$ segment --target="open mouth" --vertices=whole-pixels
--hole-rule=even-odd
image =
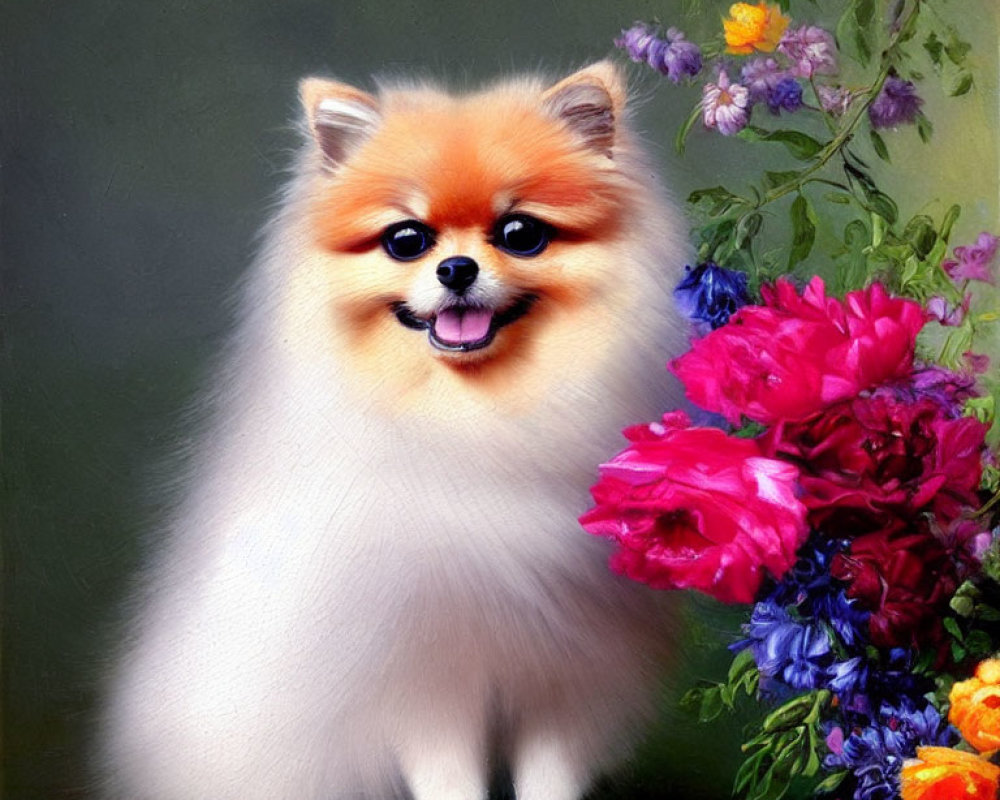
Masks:
[[[405,302],[394,302],[391,307],[394,314],[402,325],[417,330],[427,330],[430,343],[439,350],[455,352],[468,352],[488,347],[500,329],[523,317],[529,310],[537,298],[535,295],[527,294],[521,296],[515,303],[503,311],[497,312],[485,307],[469,305],[457,305],[444,309],[429,317],[421,317],[412,312]]]

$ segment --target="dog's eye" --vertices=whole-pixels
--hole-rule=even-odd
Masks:
[[[403,222],[396,223],[387,228],[381,238],[381,244],[386,253],[394,259],[402,261],[414,260],[419,257],[436,243],[434,231],[422,223],[414,220],[408,220]]]
[[[516,256],[532,257],[538,255],[545,249],[552,237],[553,231],[551,227],[537,218],[523,214],[514,214],[501,217],[495,224],[491,241],[497,247]]]

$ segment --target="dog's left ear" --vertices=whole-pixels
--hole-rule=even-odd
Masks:
[[[335,167],[340,165],[352,151],[375,131],[381,120],[378,103],[374,97],[349,85],[321,78],[306,78],[300,82],[299,93],[312,136],[322,151],[328,164]]]
[[[604,59],[567,77],[544,92],[542,96],[543,104],[547,111],[562,121],[589,147],[611,157],[617,125],[625,106],[626,91],[622,72],[611,62]]]

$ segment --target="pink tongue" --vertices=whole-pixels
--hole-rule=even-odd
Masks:
[[[488,334],[492,318],[492,312],[484,309],[447,309],[437,315],[434,325],[434,334],[440,341],[452,344],[463,344],[475,342],[482,339]]]

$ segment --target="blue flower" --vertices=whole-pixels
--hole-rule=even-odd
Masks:
[[[862,646],[867,642],[867,635],[869,612],[860,608],[856,601],[847,598],[842,583],[830,576],[830,566],[835,555],[848,547],[849,541],[829,538],[815,533],[800,550],[798,559],[768,598],[780,606],[795,605],[803,616],[816,618],[829,624],[843,644],[849,647]]]
[[[787,651],[788,663],[782,673],[783,680],[795,690],[809,690],[820,688],[826,676],[824,665],[831,650],[829,638],[821,629],[807,625],[800,625],[794,638],[789,641]]]
[[[885,738],[893,742],[895,752],[907,757],[915,756],[916,747],[926,745],[947,747],[955,744],[959,739],[957,731],[942,718],[940,712],[931,704],[925,700],[915,700],[911,698],[902,698],[898,704],[883,703],[879,710],[879,718],[885,732]]]
[[[854,800],[892,800],[899,792],[898,773],[904,759],[885,738],[883,730],[874,726],[853,730],[839,748],[826,756],[823,763],[828,770],[846,769],[852,772],[857,783],[854,794]]]
[[[766,100],[771,113],[777,114],[782,110],[790,112],[797,111],[802,105],[802,87],[795,78],[787,77],[777,82],[775,86],[768,92]]]
[[[827,668],[827,676],[826,687],[838,695],[849,696],[863,690],[866,684],[868,673],[868,667],[862,658],[858,656],[844,661],[835,662]]]
[[[733,313],[750,302],[747,286],[747,277],[745,273],[720,267],[710,261],[692,268],[686,267],[687,273],[682,281],[674,290],[674,295],[683,313],[693,320],[707,322],[713,330],[726,324]]]

